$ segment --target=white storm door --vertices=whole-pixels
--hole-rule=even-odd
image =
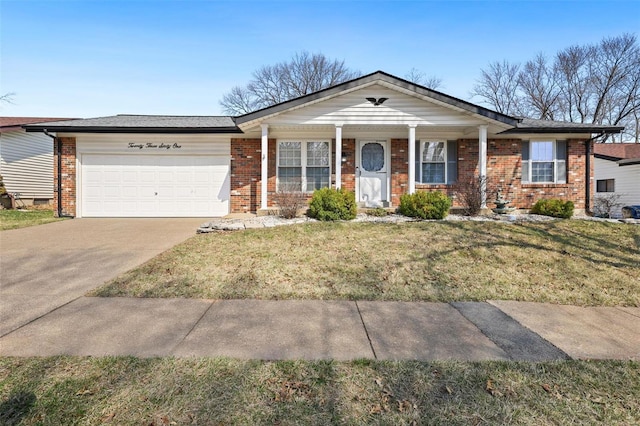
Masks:
[[[365,207],[383,207],[383,202],[388,201],[388,177],[389,167],[387,155],[388,145],[388,141],[361,141],[359,144],[359,157],[358,174],[359,202],[364,204]]]

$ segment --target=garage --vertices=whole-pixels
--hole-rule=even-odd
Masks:
[[[231,206],[231,165],[233,157],[231,153],[231,139],[242,132],[231,117],[211,116],[118,115],[85,119],[67,120],[30,125],[26,132],[42,132],[54,139],[54,203],[58,216],[81,217],[218,217],[229,215]],[[253,161],[248,155],[242,161]]]
[[[148,155],[84,154],[80,156],[81,170],[81,190],[79,199],[83,217],[210,217],[227,215],[229,211],[229,157],[210,155]]]

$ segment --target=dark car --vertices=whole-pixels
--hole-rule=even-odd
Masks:
[[[635,205],[631,206],[626,206],[622,208],[622,216],[625,218],[629,218],[640,219],[640,205]]]

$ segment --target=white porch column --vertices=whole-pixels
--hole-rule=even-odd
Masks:
[[[341,186],[341,177],[342,155],[342,124],[336,124],[336,128],[335,143],[336,143],[335,150],[335,188],[340,190]]]
[[[261,141],[261,205],[261,209],[264,210],[268,208],[267,198],[268,170],[268,124],[262,124],[261,127],[262,132]]]
[[[415,171],[415,163],[416,159],[415,157],[416,129],[417,125],[413,124],[408,125],[409,130],[408,145],[408,193],[412,195],[415,191],[415,184],[416,180]]]
[[[482,204],[481,203],[482,208],[487,208],[486,201],[487,197],[486,190],[487,166],[487,125],[480,125],[479,128],[479,157],[478,161],[479,177],[481,178]]]

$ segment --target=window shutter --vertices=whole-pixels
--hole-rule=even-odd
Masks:
[[[529,141],[522,141],[522,172],[521,183],[528,183],[529,179],[530,159],[529,151],[530,145]]]
[[[567,140],[557,140],[556,143],[556,183],[566,183],[566,171],[567,149]]]
[[[457,180],[457,140],[451,140],[447,142],[447,181],[446,179],[447,184],[454,184]]]
[[[421,162],[420,151],[421,142],[420,140],[416,140],[415,147],[415,181],[417,182],[421,182]]]

